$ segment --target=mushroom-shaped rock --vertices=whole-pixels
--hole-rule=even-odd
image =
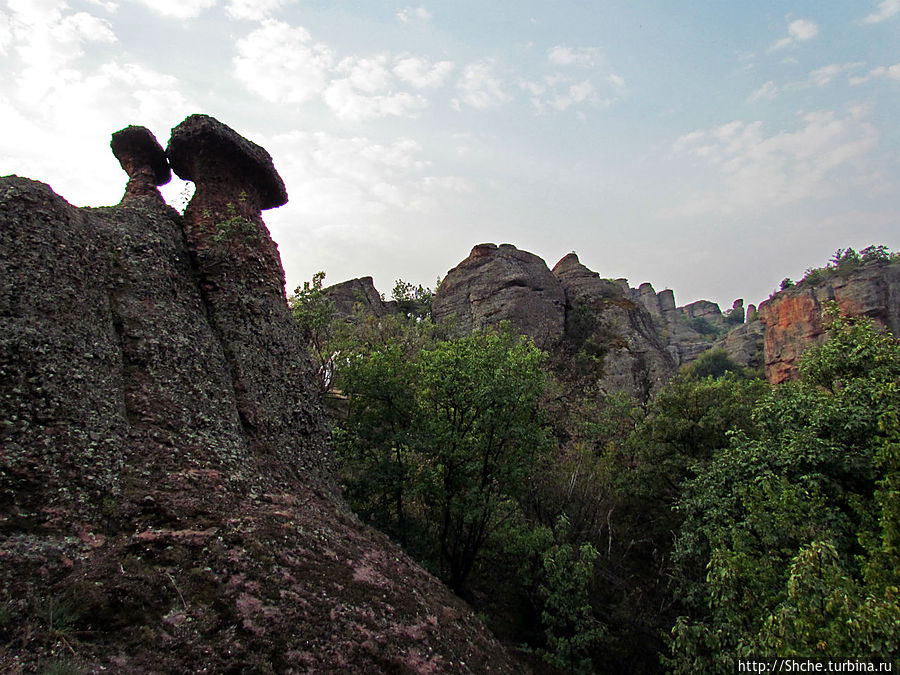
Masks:
[[[209,116],[197,114],[190,116],[174,128],[166,151],[172,168],[179,177],[196,183],[204,208],[211,206],[210,201],[230,205],[246,216],[258,216],[259,211],[280,206],[287,202],[287,194],[283,181],[275,169],[270,155],[265,149],[243,137],[226,125]],[[213,195],[218,195],[218,199],[212,199]]]
[[[112,152],[129,178],[123,201],[135,196],[160,196],[156,186],[167,184],[171,178],[171,173],[164,150],[155,137],[146,127],[132,125],[112,134],[111,145]]]
[[[187,242],[202,268],[225,265],[235,271],[268,279],[284,295],[284,276],[276,246],[262,220],[261,210],[280,206],[288,200],[284,184],[274,167],[271,156],[261,147],[244,138],[228,126],[209,116],[197,114],[190,116],[173,129],[166,152],[173,171],[183,179],[193,181],[196,189],[185,210],[183,223]],[[210,272],[209,284],[218,273]]]

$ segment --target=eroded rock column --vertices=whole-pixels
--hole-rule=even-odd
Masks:
[[[153,134],[145,127],[132,125],[114,133],[110,144],[113,153],[129,178],[122,204],[135,197],[151,196],[163,201],[157,188],[171,181],[171,172],[165,152]]]
[[[268,152],[210,116],[192,115],[174,129],[166,151],[172,168],[180,178],[195,182],[196,192],[184,212],[184,231],[200,277],[200,283],[211,321],[221,340],[231,371],[240,419],[258,454],[273,454],[299,470],[319,475],[328,482],[329,464],[324,447],[307,439],[321,439],[321,418],[311,365],[301,335],[286,305],[283,271],[278,251],[262,219],[261,211],[287,203],[287,193]]]

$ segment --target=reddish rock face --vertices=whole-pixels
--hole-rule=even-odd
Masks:
[[[765,325],[765,355],[767,379],[774,384],[796,377],[799,359],[808,347],[824,341],[825,333],[822,318],[823,304],[835,300],[842,314],[849,316],[866,316],[895,335],[900,334],[900,263],[886,264],[867,264],[846,276],[835,275],[814,286],[803,285],[780,292],[758,307],[758,316]]]
[[[221,269],[223,255],[238,263],[245,271],[284,291],[284,277],[278,252],[261,217],[261,211],[282,205],[287,202],[287,193],[270,155],[261,147],[244,138],[228,126],[207,115],[192,115],[172,130],[166,153],[173,170],[182,179],[192,181],[197,189],[184,212],[186,240],[202,266]]]
[[[813,294],[803,294],[798,296],[788,296],[763,303],[760,307],[760,319],[766,326],[764,341],[766,360],[766,376],[771,383],[779,383],[791,378],[795,373],[798,359],[808,347],[821,341],[824,334],[821,316],[821,307]]]

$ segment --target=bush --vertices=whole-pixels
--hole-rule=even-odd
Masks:
[[[703,335],[709,335],[713,336],[718,334],[719,330],[707,319],[704,317],[693,317],[688,322],[689,327],[693,330]]]

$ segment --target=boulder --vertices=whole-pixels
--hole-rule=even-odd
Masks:
[[[720,322],[722,319],[722,313],[718,304],[705,300],[701,300],[687,304],[682,308],[685,315],[690,319],[697,318],[703,318],[715,322]]]
[[[674,293],[671,289],[665,289],[657,294],[660,310],[664,315],[670,312],[674,312],[676,308]]]
[[[714,346],[723,348],[730,358],[740,366],[756,369],[762,369],[764,365],[764,327],[759,321],[740,324],[717,341]]]
[[[599,384],[609,392],[624,391],[644,401],[659,389],[674,372],[676,365],[660,340],[657,327],[652,316],[642,304],[629,298],[623,290],[619,282],[602,278],[582,264],[574,253],[569,253],[554,266],[553,271],[565,291],[566,307],[565,344],[571,355],[587,350],[593,357],[602,358]],[[656,299],[656,295],[649,286],[639,297]]]
[[[351,319],[360,313],[379,317],[390,313],[395,304],[383,301],[375,286],[371,276],[353,279],[330,286],[324,289],[325,296],[334,304],[336,316],[346,319]]]

